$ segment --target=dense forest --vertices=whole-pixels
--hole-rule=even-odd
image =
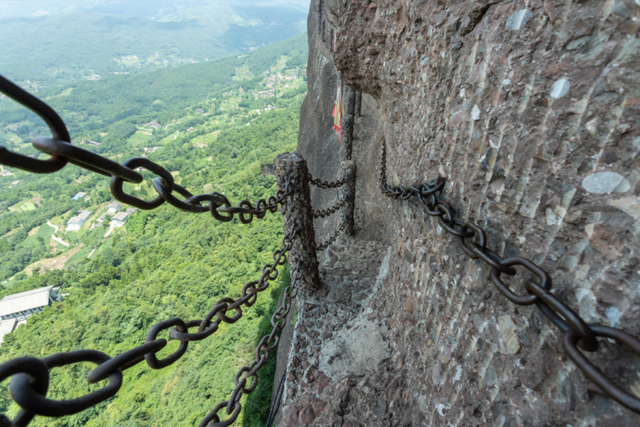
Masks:
[[[109,179],[71,165],[46,177],[3,167],[9,175],[0,177],[0,296],[51,285],[62,287],[63,301],[52,305],[6,336],[0,348],[0,362],[26,355],[39,357],[79,349],[96,349],[113,356],[143,343],[151,325],[177,316],[185,320],[201,319],[218,299],[226,296],[237,297],[245,282],[259,278],[260,270],[280,244],[283,233],[280,214],[271,214],[246,226],[236,221],[221,224],[208,214],[186,213],[166,204],[153,211],[135,211],[122,228],[110,228],[108,218],[100,223],[112,198],[108,190]],[[275,176],[262,172],[278,153],[296,150],[299,110],[305,94],[306,36],[302,35],[257,50],[243,57],[86,82],[42,92],[70,127],[73,143],[121,162],[130,157],[145,156],[170,170],[177,182],[195,194],[215,191],[224,193],[233,203],[248,198],[254,201],[276,193]],[[33,426],[195,426],[216,404],[227,399],[237,370],[252,361],[255,346],[270,325],[270,318],[289,276],[283,273],[236,324],[221,325],[218,332],[206,340],[190,344],[185,356],[172,366],[156,372],[143,363],[125,372],[123,387],[114,398],[82,413],[60,419],[37,417]],[[24,154],[40,155],[28,144],[32,136],[49,132],[35,116],[5,99],[0,101],[0,144]],[[57,400],[75,398],[103,386],[105,382],[89,386],[84,378],[93,365],[82,364],[53,370],[48,397]],[[266,421],[275,366],[273,361],[260,374],[259,389],[245,399],[240,426],[261,426]],[[151,172],[144,172],[145,180],[141,185],[126,185],[126,191],[146,199],[154,197]],[[14,417],[19,408],[10,399],[7,380],[0,385],[0,412]],[[83,208],[92,212],[79,231],[63,231],[67,220]],[[168,355],[178,347],[172,340],[159,356]],[[76,201],[71,198],[82,190],[87,196]],[[53,234],[69,246],[52,239]]]

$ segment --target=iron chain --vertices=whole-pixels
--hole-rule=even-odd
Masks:
[[[309,173],[308,175],[309,183],[323,189],[334,188],[338,188],[356,179],[356,174],[351,174],[343,179],[338,181],[332,182],[322,181],[319,179],[314,179]],[[347,225],[346,223],[342,223],[329,237],[326,241],[319,245],[315,243],[315,251],[323,251],[334,242],[335,242],[339,235],[343,233]],[[314,219],[327,217],[331,215],[347,204],[347,199],[343,197],[333,207],[323,210],[313,211]]]
[[[0,365],[0,382],[11,377],[10,388],[12,397],[22,409],[13,421],[0,414],[0,426],[15,427],[24,427],[37,415],[57,417],[78,413],[98,404],[115,395],[122,385],[122,372],[144,361],[153,369],[161,369],[172,365],[184,355],[190,342],[206,339],[217,331],[220,323],[234,323],[242,317],[242,306],[250,307],[256,302],[258,294],[269,288],[269,282],[276,280],[279,275],[278,267],[286,264],[288,252],[299,232],[292,231],[283,236],[281,248],[273,252],[272,262],[264,265],[259,279],[245,284],[238,299],[221,298],[202,320],[185,321],[179,318],[168,319],[151,327],[144,344],[124,352],[112,358],[104,353],[94,350],[81,350],[56,354],[40,359],[29,357],[16,358]],[[297,294],[296,282],[301,278],[298,272],[293,273],[291,286],[286,288],[283,302],[271,319],[273,330],[260,341],[255,351],[256,357],[253,363],[239,371],[235,379],[235,388],[230,399],[220,404],[201,422],[200,426],[222,427],[232,424],[239,414],[241,396],[252,392],[257,385],[257,373],[266,363],[278,343],[277,333],[282,330],[293,300]],[[75,364],[82,362],[91,362],[99,365],[87,375],[87,382],[91,384],[108,379],[108,385],[87,395],[71,400],[57,401],[46,398],[49,384],[49,371],[55,367]],[[167,340],[158,338],[159,333],[168,329],[170,339],[181,341],[178,350],[160,360],[157,355],[167,344]],[[216,412],[226,406],[230,418],[221,423]],[[193,334],[188,331],[193,328],[199,328]],[[246,386],[251,378],[251,387]],[[234,316],[228,316],[229,312],[234,312]]]
[[[269,282],[278,279],[278,268],[286,263],[287,255],[300,231],[290,229],[282,239],[282,247],[273,253],[273,262],[263,266],[260,278],[244,285],[240,298],[221,298],[202,320],[185,321],[179,318],[168,319],[151,327],[144,344],[124,352],[112,358],[97,350],[81,350],[56,354],[42,358],[24,357],[11,360],[0,365],[0,382],[11,377],[10,386],[12,397],[22,409],[12,421],[0,413],[0,427],[25,427],[37,415],[60,417],[77,413],[103,402],[116,394],[122,385],[122,372],[144,361],[153,369],[161,369],[173,364],[185,354],[189,342],[203,340],[215,333],[221,322],[234,323],[242,317],[242,306],[251,307],[257,300],[258,294],[269,288]],[[214,193],[195,196],[175,182],[171,173],[161,166],[145,158],[131,158],[120,164],[71,144],[67,129],[62,120],[49,106],[0,75],[0,91],[45,119],[54,138],[34,138],[33,147],[52,156],[49,160],[44,161],[21,155],[0,147],[0,163],[35,173],[50,173],[61,170],[68,162],[112,178],[110,188],[115,199],[145,210],[154,209],[166,202],[182,210],[195,213],[210,212],[218,221],[229,222],[237,213],[240,223],[250,223],[254,217],[263,218],[267,212],[275,213],[292,193],[299,190],[299,181],[288,180],[275,196],[258,200],[255,207],[247,200],[243,200],[234,208],[224,194]],[[294,271],[292,285],[286,289],[283,304],[272,317],[273,331],[261,340],[255,351],[256,359],[250,366],[242,368],[235,379],[235,388],[229,400],[217,405],[201,424],[219,427],[229,425],[235,421],[241,408],[240,397],[251,392],[257,387],[257,372],[263,367],[278,343],[277,333],[281,331],[297,290],[295,286],[301,275]],[[108,379],[108,385],[87,395],[72,400],[56,401],[46,398],[49,385],[49,372],[52,368],[90,361],[98,366],[86,376],[89,384]],[[124,193],[123,182],[142,183],[143,177],[136,168],[145,168],[158,176],[151,182],[158,195],[154,200],[146,201]],[[157,337],[164,330],[169,330],[169,338],[181,341],[178,349],[170,355],[158,360],[157,354],[167,345],[167,340]],[[226,415],[231,415],[226,421],[220,422],[216,412],[226,406]],[[174,196],[174,192],[182,196],[183,200]],[[188,331],[197,327],[196,333]]]
[[[439,225],[450,234],[456,237],[463,253],[471,259],[479,259],[492,268],[491,280],[500,293],[516,305],[528,305],[535,304],[546,317],[564,333],[563,345],[567,354],[584,374],[614,400],[635,412],[640,413],[640,399],[622,389],[589,361],[578,348],[591,352],[598,350],[598,336],[613,339],[640,355],[640,341],[634,337],[621,330],[601,325],[588,325],[578,314],[552,293],[552,279],[548,273],[532,261],[521,257],[513,257],[504,259],[487,247],[486,231],[476,224],[468,222],[464,223],[455,219],[455,212],[449,203],[438,198],[446,182],[442,177],[428,184],[421,184],[413,186],[392,186],[388,184],[386,174],[386,144],[383,140],[379,182],[381,191],[390,198],[405,200],[415,198],[420,202],[430,216],[437,217]],[[521,266],[537,278],[525,282],[526,295],[517,295],[501,280],[502,275],[514,276],[518,273],[514,266]]]
[[[355,176],[350,176],[338,181],[334,182],[321,181],[320,179],[315,179],[308,173],[309,184],[316,186],[323,189],[338,188],[344,185],[349,182],[355,178]]]
[[[342,223],[330,236],[326,241],[319,245],[316,244],[316,251],[318,252],[322,251],[326,249],[333,243],[334,243],[346,227],[346,223]]]
[[[346,198],[342,198],[332,207],[328,209],[324,210],[319,210],[314,212],[314,219],[327,217],[339,210],[341,207],[345,205],[347,201]]]
[[[322,181],[319,179],[314,179],[309,173],[308,175],[309,183],[322,189],[339,188],[355,179],[355,174],[350,175],[341,180],[333,182]],[[341,198],[333,207],[323,210],[318,210],[313,212],[314,219],[327,217],[336,212],[341,208],[347,204],[347,198]],[[346,229],[346,224],[342,223],[330,236],[327,240],[320,245],[316,244],[315,250],[319,252],[324,250],[335,241],[338,237]]]
[[[254,361],[248,366],[243,367],[239,370],[234,379],[236,387],[228,400],[217,405],[200,423],[198,427],[223,427],[231,425],[236,419],[242,407],[240,400],[243,394],[249,394],[256,388],[258,379],[257,374],[258,370],[264,366],[279,343],[279,338],[277,335],[284,327],[293,302],[298,293],[297,282],[302,279],[302,272],[292,272],[292,284],[285,289],[282,303],[271,319],[272,330],[270,334],[264,336],[260,341],[256,348]],[[218,413],[225,408],[226,415],[232,415],[226,420],[221,423]],[[247,387],[248,380],[251,380],[251,385]]]
[[[241,223],[250,223],[254,217],[261,219],[268,212],[274,213],[290,193],[292,189],[285,189],[265,200],[259,199],[254,208],[249,200],[243,200],[234,208],[226,196],[216,192],[195,196],[175,182],[171,173],[160,165],[144,157],[133,157],[119,164],[107,158],[71,144],[71,139],[64,123],[58,114],[48,105],[0,75],[0,91],[40,116],[47,124],[54,138],[36,137],[31,144],[38,150],[51,155],[50,159],[43,161],[12,152],[4,147],[0,146],[0,164],[35,173],[51,173],[62,169],[68,162],[94,172],[111,177],[110,190],[116,200],[143,210],[151,210],[157,208],[166,202],[184,211],[198,213],[209,211],[214,218],[223,222],[231,221],[237,213]],[[143,176],[135,169],[147,169],[158,176],[152,180],[153,188],[159,195],[149,202],[125,193],[123,186],[124,182],[139,184],[143,181]],[[183,200],[175,196],[174,192],[182,196]]]

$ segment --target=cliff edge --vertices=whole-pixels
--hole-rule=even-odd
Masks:
[[[640,416],[607,397],[564,353],[561,333],[534,305],[518,306],[508,301],[492,284],[490,268],[480,261],[467,258],[457,244],[416,200],[395,200],[382,196],[378,182],[383,140],[387,147],[387,174],[390,184],[410,185],[446,177],[444,195],[462,221],[472,221],[487,229],[487,245],[504,258],[521,256],[531,259],[551,274],[554,292],[588,322],[620,328],[636,337],[640,336],[640,223],[640,58],[640,4],[636,1],[578,1],[312,0],[308,22],[309,47],[308,94],[302,109],[298,152],[307,160],[312,176],[331,181],[338,175],[344,147],[333,129],[332,111],[339,83],[362,93],[362,114],[354,120],[353,157],[357,166],[355,236],[342,238],[319,257],[327,269],[363,246],[374,252],[363,271],[377,271],[363,304],[342,308],[339,338],[310,337],[318,352],[294,363],[308,364],[301,379],[290,363],[287,394],[278,425],[411,426],[607,426],[640,424]],[[601,348],[587,357],[626,391],[640,395],[640,358],[612,340],[600,340]],[[296,327],[306,329],[305,320],[315,329],[331,291],[314,296],[318,302],[302,301]],[[336,227],[331,217],[316,222],[317,240],[322,242]],[[331,206],[336,194],[312,190],[313,206]],[[525,294],[524,282],[533,277],[520,269],[511,286],[515,293]],[[367,356],[353,363],[335,361],[363,350]],[[333,280],[345,289],[355,285],[351,280]],[[289,352],[301,345],[299,328]]]

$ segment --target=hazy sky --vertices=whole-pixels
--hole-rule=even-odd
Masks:
[[[37,0],[0,0],[0,20],[8,18],[35,16],[46,13],[51,14],[62,14],[76,12],[104,13],[142,17],[150,17],[164,9],[182,9],[197,8],[208,3],[217,3],[253,6],[276,6],[280,4],[290,7],[294,7],[306,12],[309,8],[310,0],[172,0],[84,0],[49,1]]]

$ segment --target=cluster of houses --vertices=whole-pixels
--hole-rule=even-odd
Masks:
[[[136,210],[135,208],[130,207],[125,210],[126,211],[120,212],[114,215],[111,222],[110,223],[115,227],[123,227],[128,217],[133,214]]]
[[[120,203],[115,201],[109,205],[107,210],[94,224],[92,228],[95,228],[101,226],[105,219],[106,214],[113,217],[109,223],[115,228],[122,227],[125,223],[129,216],[136,212],[136,209],[131,207],[122,212],[118,212],[122,207]]]
[[[0,173],[3,176],[9,176],[14,174],[11,171],[3,169]]]
[[[26,323],[28,318],[37,313],[41,312],[46,306],[50,306],[54,302],[60,302],[62,298],[58,287],[48,286],[48,287],[32,290],[12,295],[6,296],[0,300],[0,342],[1,344],[5,335],[12,332],[21,324]]]
[[[265,83],[267,87],[271,87],[277,82],[284,79],[285,80],[294,80],[298,77],[294,74],[288,75],[289,76],[284,76],[280,73],[275,73],[277,74],[271,74],[267,77],[265,79],[266,83]]]
[[[261,91],[256,94],[257,93],[253,93],[254,97],[255,101],[256,100],[260,97],[266,98],[276,96],[270,91]]]
[[[107,215],[112,216],[110,223],[114,228],[121,227],[124,225],[128,217],[134,213],[136,209],[131,207],[122,212],[118,212],[122,207],[120,203],[114,200],[108,207],[107,211],[94,222],[91,228],[93,229],[102,225]],[[70,219],[67,223],[66,231],[79,231],[82,226],[91,215],[91,211],[87,210],[80,210],[78,214]],[[78,200],[86,198],[87,194],[83,192],[79,192],[72,200]]]
[[[277,96],[271,92],[277,83],[283,80],[288,80],[292,81],[297,78],[297,74],[291,74],[284,77],[281,73],[271,74],[268,70],[263,73],[269,76],[265,78],[264,85],[270,89],[265,91],[261,91],[257,93],[253,93],[255,101],[261,97],[265,98]],[[286,83],[283,87],[287,88],[290,86]]]

